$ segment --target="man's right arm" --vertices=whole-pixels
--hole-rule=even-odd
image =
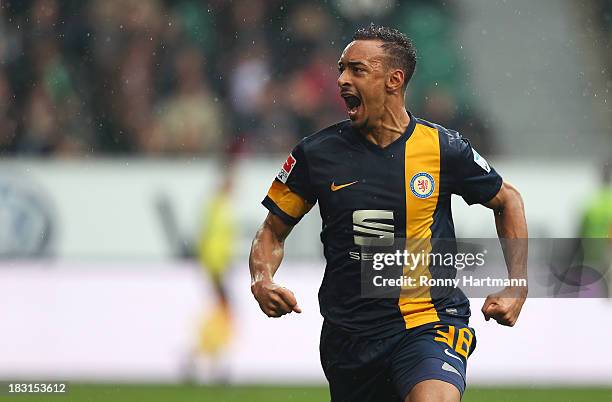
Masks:
[[[272,279],[282,260],[284,253],[284,241],[294,227],[285,223],[276,215],[269,213],[256,235],[252,243],[249,259],[249,265],[251,276],[251,290],[262,311],[269,317],[278,317],[292,312],[301,313],[294,294],[289,290],[275,283]]]

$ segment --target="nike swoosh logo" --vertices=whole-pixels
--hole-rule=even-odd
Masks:
[[[352,182],[340,185],[335,185],[335,184],[333,181],[330,187],[333,192],[337,191],[341,189],[349,186],[354,184],[358,182],[359,181],[356,181]]]
[[[447,347],[444,351],[445,354],[460,361],[463,365],[463,361],[457,356],[449,352],[448,348]]]

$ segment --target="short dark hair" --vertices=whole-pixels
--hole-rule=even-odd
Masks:
[[[387,54],[389,67],[399,68],[403,70],[405,75],[404,89],[414,73],[416,62],[416,49],[410,39],[404,34],[397,29],[383,26],[378,26],[372,23],[369,26],[360,28],[354,34],[352,40],[379,40],[383,42],[382,47]]]

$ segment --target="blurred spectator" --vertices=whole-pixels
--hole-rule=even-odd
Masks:
[[[17,125],[13,115],[14,105],[14,96],[11,89],[6,75],[4,71],[0,68],[0,152],[4,153],[13,151]]]
[[[288,83],[287,101],[300,126],[299,136],[303,137],[335,122],[340,114],[344,119],[345,104],[338,95],[337,78],[337,64],[338,54],[332,54],[323,48],[317,50],[302,68],[294,72]]]
[[[25,153],[48,154],[53,151],[58,141],[59,130],[56,115],[54,112],[51,98],[46,90],[41,87],[37,87],[31,93],[24,118],[23,134],[20,138],[17,146],[18,151]]]
[[[209,89],[203,75],[203,56],[196,48],[190,47],[182,50],[176,57],[177,92],[162,102],[158,109],[158,134],[164,151],[172,153],[209,153],[220,150],[223,138],[223,111],[219,103],[219,99]],[[145,140],[146,132],[141,136],[141,141]]]
[[[243,136],[247,136],[254,135],[254,132],[257,128],[261,115],[266,113],[267,108],[263,104],[263,99],[265,95],[265,91],[271,77],[268,61],[262,56],[263,52],[263,44],[255,44],[252,46],[246,46],[237,50],[233,57],[232,65],[235,66],[229,72],[229,95],[230,105],[234,113],[233,119],[235,126],[240,127]]]
[[[390,12],[395,8],[395,4],[394,0],[380,0],[376,1],[368,0],[337,0],[336,5],[343,15],[352,20],[357,21],[367,22],[373,18],[381,18]]]
[[[6,15],[6,9],[0,5],[0,65],[5,65],[14,61],[18,56],[21,50],[21,37],[14,23],[10,17]]]
[[[469,110],[461,112],[459,104],[454,97],[451,91],[443,87],[433,87],[426,90],[424,99],[423,114],[426,119],[446,127],[457,131],[463,136],[468,139],[473,147],[483,154],[492,155],[496,153],[496,148],[493,143],[494,139],[490,124],[476,113]]]
[[[6,154],[67,155],[131,153],[152,155],[215,154],[238,140],[244,153],[286,152],[302,137],[347,116],[335,85],[337,57],[357,26],[375,18],[380,23],[396,26],[414,38],[420,55],[417,72],[408,89],[408,108],[418,115],[463,132],[482,152],[490,154],[493,147],[487,117],[475,112],[461,77],[466,68],[453,45],[453,9],[442,2],[344,1],[288,2],[280,0],[199,1],[195,0],[92,0],[81,2],[63,2],[56,0],[27,0],[0,2],[0,95],[6,95],[0,106],[0,149]]]

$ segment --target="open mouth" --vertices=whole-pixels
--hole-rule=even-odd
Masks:
[[[342,96],[344,100],[347,107],[349,118],[354,119],[362,103],[360,98],[354,95],[350,94],[343,94]]]

